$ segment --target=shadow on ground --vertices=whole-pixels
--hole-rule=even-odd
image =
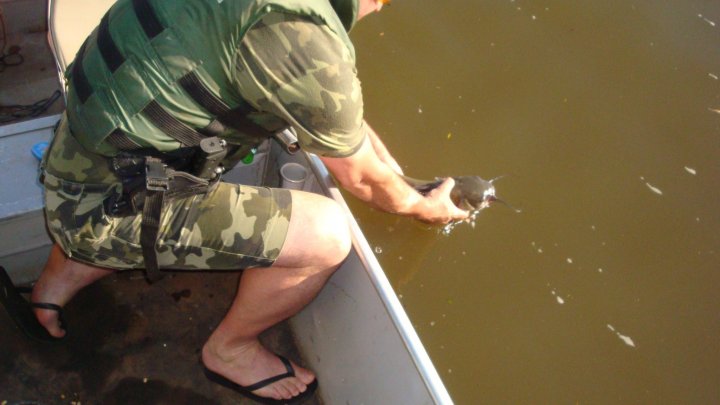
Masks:
[[[140,272],[121,272],[86,288],[67,306],[65,316],[69,333],[62,342],[50,344],[30,341],[17,329],[4,311],[0,309],[0,403],[7,405],[52,404],[143,404],[202,404],[213,405],[254,403],[206,379],[200,365],[200,351],[206,339],[222,318],[234,297],[239,273],[174,273],[149,286]],[[274,350],[303,365],[287,325],[283,323],[263,334],[262,341]]]

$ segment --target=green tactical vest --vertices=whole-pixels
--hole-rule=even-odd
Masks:
[[[197,145],[203,137],[220,136],[236,144],[253,146],[288,125],[279,118],[257,111],[242,98],[241,91],[231,85],[234,55],[246,31],[269,12],[284,12],[305,16],[325,25],[342,39],[354,57],[354,50],[347,33],[354,23],[357,15],[357,0],[117,0],[83,45],[65,74],[68,82],[67,113],[74,137],[87,149],[106,156],[113,156],[120,151],[151,150],[166,152]]]

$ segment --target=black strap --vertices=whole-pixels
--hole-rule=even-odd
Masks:
[[[124,131],[118,128],[113,131],[106,139],[106,140],[110,145],[119,150],[127,151],[138,150],[142,147],[136,143],[129,138]]]
[[[152,283],[162,278],[157,258],[156,246],[158,238],[163,205],[166,200],[198,194],[206,193],[213,189],[219,182],[219,177],[213,181],[202,179],[184,172],[168,169],[160,158],[145,157],[145,197],[143,201],[140,240],[146,272],[146,278]]]
[[[113,73],[124,63],[125,59],[117,47],[109,31],[109,11],[103,17],[98,28],[97,41],[98,48],[109,70]]]
[[[255,141],[260,142],[272,136],[273,134],[253,121],[247,116],[248,112],[247,107],[242,105],[229,110],[216,119],[225,125],[239,130],[253,138]]]
[[[248,135],[261,141],[271,136],[272,133],[249,119],[247,115],[256,110],[242,99],[238,106],[232,109],[223,101],[212,93],[202,82],[193,71],[180,78],[179,83],[192,99],[206,110],[218,118],[201,131],[207,135],[216,136],[224,131],[225,126],[239,130]]]
[[[150,4],[148,0],[133,0],[133,7],[135,14],[148,38],[152,39],[161,33],[164,29],[164,27],[157,16],[153,8]]]
[[[243,386],[242,388],[248,391],[254,391],[269,385],[280,380],[291,377],[295,376],[294,370],[289,360],[284,357],[280,355],[276,355],[282,362],[286,368],[286,373],[281,374],[273,377],[268,378],[248,386]]]
[[[145,168],[146,186],[141,223],[141,230],[140,239],[146,272],[146,276],[149,282],[153,282],[159,280],[162,276],[159,269],[155,247],[158,238],[161,215],[165,192],[169,189],[169,179],[164,165],[160,159],[148,157],[145,160]]]
[[[196,102],[212,114],[216,116],[219,116],[225,113],[230,109],[222,100],[217,97],[201,82],[199,78],[194,72],[190,72],[181,78],[178,82],[191,97]]]
[[[160,220],[164,196],[164,192],[147,190],[142,213],[140,241],[145,265],[146,277],[150,283],[160,280],[162,276],[159,269],[155,247],[158,237]]]
[[[166,134],[186,146],[198,146],[204,137],[203,135],[179,121],[164,109],[157,101],[153,100],[142,110],[142,114],[146,117],[157,127]]]
[[[87,43],[87,39],[81,47],[76,56],[72,69],[72,81],[77,95],[83,104],[90,96],[92,94],[93,90],[85,74],[83,67],[83,62],[85,50]]]

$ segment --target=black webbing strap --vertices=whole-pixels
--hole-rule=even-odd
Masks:
[[[147,280],[152,283],[162,278],[159,268],[155,247],[159,232],[160,221],[165,192],[169,190],[169,180],[165,171],[165,167],[160,159],[147,157],[145,162],[146,166],[146,194],[143,206],[140,240],[145,266]]]
[[[274,134],[254,122],[247,116],[248,111],[246,106],[241,105],[232,109],[217,118],[220,122],[229,127],[237,129],[259,141],[265,140]]]
[[[157,36],[164,30],[164,26],[162,25],[153,8],[150,4],[148,0],[133,0],[133,7],[135,14],[148,38],[151,39]]]
[[[157,101],[153,100],[142,110],[142,114],[146,117],[157,127],[166,134],[186,146],[198,146],[204,137],[203,135],[178,120],[165,110]]]
[[[93,90],[85,74],[83,67],[83,62],[85,50],[87,43],[87,39],[81,47],[76,56],[72,69],[72,81],[77,95],[83,104],[90,96],[92,94]]]
[[[145,197],[142,216],[140,241],[145,265],[146,277],[151,283],[163,278],[158,267],[157,254],[155,250],[155,246],[159,232],[159,225],[163,202],[164,192],[160,191],[152,191],[148,190]]]
[[[231,109],[227,104],[215,95],[201,82],[199,78],[194,72],[190,72],[181,78],[178,82],[193,100],[209,112],[217,117],[214,121],[202,131],[208,134],[215,135],[223,131],[225,126],[239,130],[246,134],[261,140],[265,139],[272,135],[271,133],[248,118],[248,114],[256,110],[242,99],[237,107]]]
[[[117,47],[109,31],[109,11],[103,17],[98,28],[97,43],[98,48],[109,70],[113,73],[124,63],[125,59]]]
[[[222,100],[217,97],[201,82],[199,78],[194,72],[190,72],[181,78],[178,82],[185,91],[189,94],[192,99],[212,114],[216,116],[219,116],[225,113],[230,109]]]
[[[118,128],[113,131],[106,139],[106,140],[110,145],[119,150],[126,151],[131,151],[141,149],[142,147],[130,139],[125,133],[125,132]]]

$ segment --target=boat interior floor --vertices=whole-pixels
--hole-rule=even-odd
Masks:
[[[38,31],[12,35],[8,35],[6,53],[12,45],[19,47],[19,53],[22,57],[22,63],[16,66],[0,66],[0,118],[6,117],[12,112],[5,106],[31,106],[51,97],[55,91],[59,91],[58,77],[52,55],[47,43],[47,31]],[[38,115],[17,120],[17,122],[42,116],[58,114],[64,110],[64,103],[61,96],[44,111],[37,111]],[[0,126],[4,123],[5,119],[0,119]],[[17,59],[8,57],[9,62]]]
[[[81,291],[65,308],[68,336],[58,343],[38,343],[28,338],[17,328],[4,310],[0,312],[0,404],[126,404],[244,404],[252,402],[206,379],[200,363],[200,351],[206,339],[222,318],[232,302],[240,272],[173,272],[151,286],[147,283],[142,272],[124,271],[107,277]],[[262,334],[261,341],[269,348],[300,364],[304,364],[295,347],[291,331],[286,323],[282,323]],[[307,404],[321,403],[314,397]]]

